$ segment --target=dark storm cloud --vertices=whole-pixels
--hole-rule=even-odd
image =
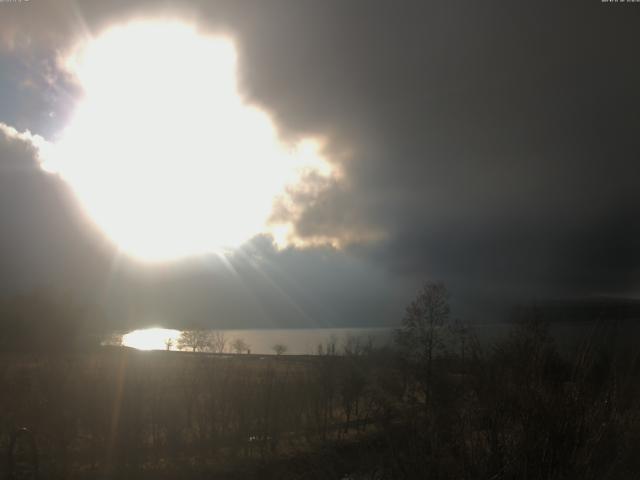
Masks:
[[[3,230],[0,239],[0,268],[2,272],[0,279],[3,292],[37,288],[47,288],[57,284],[74,287],[92,283],[96,270],[109,266],[102,261],[104,246],[102,240],[89,228],[83,225],[86,221],[73,200],[67,188],[57,179],[42,172],[36,159],[37,152],[25,135],[20,135],[5,128],[0,128],[0,224]]]
[[[99,2],[41,3],[55,14],[38,16],[36,2],[29,2],[30,14],[14,10],[12,15],[26,15],[22,29],[5,29],[5,46],[43,50],[45,56],[61,51],[83,32],[96,31],[107,22],[141,12],[174,11],[196,21],[202,30],[231,32],[238,46],[242,87],[247,99],[263,106],[273,115],[284,136],[316,134],[328,137],[327,151],[344,172],[345,182],[327,190],[324,197],[310,200],[295,219],[299,237],[333,235],[357,241],[324,265],[317,251],[273,253],[272,263],[286,266],[287,276],[301,264],[307,269],[299,282],[310,282],[324,305],[341,296],[322,282],[336,282],[336,268],[349,255],[359,263],[343,275],[351,280],[343,289],[356,297],[364,292],[381,292],[384,279],[397,305],[398,292],[425,278],[445,279],[457,299],[468,298],[479,304],[535,297],[600,294],[637,294],[640,264],[638,256],[640,195],[637,163],[640,150],[640,72],[636,51],[640,38],[640,10],[633,5],[603,4],[599,2],[518,2],[232,1],[168,3],[159,8],[142,2]],[[280,301],[279,285],[264,281],[256,288],[253,273],[240,283],[256,292],[254,313],[242,310],[241,318],[268,311],[262,325],[280,317],[299,323],[298,307],[315,318],[332,318],[296,294],[294,302]],[[181,276],[174,271],[163,284],[148,284],[149,298],[174,290],[175,305],[201,305],[193,318],[204,318],[211,293],[206,275],[202,278],[189,269]],[[359,290],[352,285],[371,274],[364,265],[380,265],[392,273]],[[361,316],[369,315],[345,301],[337,316]],[[219,297],[242,295],[231,279]]]
[[[300,233],[351,217],[382,228],[388,239],[373,248],[375,258],[402,274],[450,279],[452,284],[471,292],[491,288],[493,295],[519,296],[634,293],[638,286],[638,228],[635,221],[640,206],[637,182],[640,71],[636,62],[639,10],[613,9],[603,4],[541,4],[528,6],[492,2],[402,3],[317,2],[288,9],[270,9],[251,43],[251,34],[243,42],[249,91],[274,108],[283,123],[307,130],[328,131],[336,141],[336,150],[350,148],[354,156],[344,163],[352,188],[346,195],[314,204],[300,220]]]

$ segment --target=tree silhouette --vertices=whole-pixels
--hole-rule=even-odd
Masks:
[[[177,341],[178,349],[183,350],[190,349],[194,352],[199,351],[203,351],[209,347],[209,337],[208,332],[201,330],[184,330],[181,334]]]
[[[286,345],[282,344],[275,344],[272,348],[276,354],[277,355],[281,355],[287,352],[288,348]]]
[[[209,342],[208,340],[210,350],[215,353],[224,353],[228,340],[224,332],[217,330],[209,333]]]
[[[242,353],[248,350],[249,349],[249,345],[241,338],[237,338],[232,342],[231,346],[234,352],[237,353]]]
[[[443,283],[428,281],[423,286],[416,297],[407,308],[401,326],[396,332],[396,341],[411,362],[417,362],[423,371],[425,381],[428,385],[431,378],[432,364],[435,353],[444,347],[444,333],[442,328],[449,319],[450,307],[448,302],[449,294]]]

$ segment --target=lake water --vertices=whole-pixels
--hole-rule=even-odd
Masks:
[[[319,344],[326,351],[327,345],[333,343],[337,352],[342,352],[348,341],[356,341],[363,345],[370,343],[377,347],[389,344],[392,340],[393,328],[334,328],[312,329],[221,330],[226,341],[226,351],[232,351],[231,344],[239,338],[246,343],[251,353],[260,354],[274,353],[273,347],[278,344],[285,345],[287,354],[305,355],[317,353]],[[181,331],[172,329],[150,328],[127,333],[122,336],[122,345],[143,350],[176,350]],[[592,335],[596,326],[596,322],[557,322],[550,325],[550,332],[560,349],[564,350],[573,348]],[[513,329],[513,325],[501,323],[476,325],[472,326],[482,346],[487,347],[506,338]],[[618,327],[618,335],[625,342],[633,342],[640,341],[640,322],[634,320],[620,323]]]
[[[374,346],[382,346],[391,340],[392,328],[324,328],[322,329],[274,329],[252,330],[220,330],[216,331],[223,333],[226,341],[226,351],[231,351],[231,346],[234,341],[240,339],[246,343],[251,353],[262,354],[274,353],[273,347],[279,344],[286,346],[286,353],[299,355],[314,354],[318,353],[318,344],[325,350],[327,345],[334,342],[337,351],[341,352],[348,341],[358,341],[362,345],[372,342]],[[122,340],[123,345],[142,350],[164,350],[169,349],[176,350],[181,331],[172,329],[156,328],[150,328],[132,331],[123,335]]]

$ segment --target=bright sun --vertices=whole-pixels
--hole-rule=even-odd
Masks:
[[[262,111],[245,103],[239,94],[236,77],[236,51],[230,39],[200,35],[192,26],[177,22],[135,22],[112,28],[75,50],[66,60],[66,65],[82,86],[84,95],[69,124],[44,157],[43,168],[59,174],[72,188],[91,218],[124,251],[144,260],[163,260],[235,247],[266,229],[275,199],[311,169],[325,176],[331,175],[331,167],[321,156],[316,142],[306,139],[293,146],[282,143],[270,118]]]

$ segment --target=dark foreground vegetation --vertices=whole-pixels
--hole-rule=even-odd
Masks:
[[[439,284],[428,284],[408,308],[394,345],[378,349],[352,338],[339,348],[324,348],[329,354],[310,356],[221,355],[169,352],[139,352],[122,348],[104,348],[81,351],[6,352],[0,355],[0,447],[3,460],[12,449],[16,477],[33,471],[30,440],[36,440],[40,479],[142,478],[155,479],[201,478],[312,479],[632,479],[640,476],[640,359],[613,322],[602,319],[578,349],[558,352],[544,317],[534,308],[522,310],[508,339],[482,349],[464,323],[450,320],[446,292]],[[1,461],[2,478],[10,478],[9,462]],[[10,449],[15,432],[25,426],[32,434],[19,435]]]

